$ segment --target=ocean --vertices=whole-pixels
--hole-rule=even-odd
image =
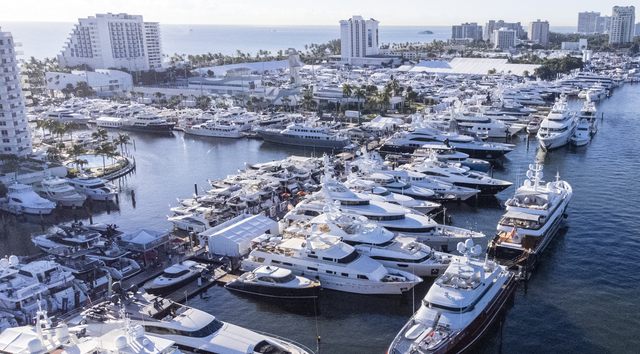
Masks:
[[[567,227],[559,233],[542,256],[540,265],[528,283],[517,290],[513,307],[508,311],[501,330],[496,327],[488,333],[473,352],[494,353],[636,353],[640,347],[640,308],[638,304],[640,241],[638,210],[640,203],[640,183],[637,178],[640,167],[637,139],[640,133],[637,104],[640,100],[640,86],[629,84],[613,92],[611,97],[598,104],[598,111],[604,114],[597,134],[588,146],[581,148],[568,147],[545,153],[538,149],[536,139],[521,135],[512,140],[517,148],[507,155],[502,169],[495,170],[496,178],[522,183],[528,165],[536,160],[544,162],[546,180],[554,179],[556,172],[573,186],[574,195],[568,209]],[[197,183],[201,192],[207,189],[209,179],[223,178],[250,163],[267,162],[294,154],[310,156],[319,154],[314,149],[289,147],[248,139],[220,139],[185,136],[179,132],[170,137],[131,133],[134,144],[129,146],[138,164],[134,173],[116,181],[121,187],[119,210],[109,210],[95,202],[93,222],[115,223],[125,232],[146,228],[161,230],[172,227],[166,218],[178,198],[190,198]],[[315,349],[315,336],[321,335],[321,353],[383,353],[396,334],[417,308],[432,282],[427,280],[407,297],[364,296],[326,290],[321,294],[319,314],[295,311],[259,300],[238,296],[217,285],[210,289],[207,297],[189,300],[189,304],[213,314],[224,321],[290,338]],[[446,206],[454,225],[481,231],[491,237],[504,210],[504,201],[513,195],[513,187],[498,194],[496,199],[485,203],[453,203]],[[0,255],[30,255],[38,251],[30,242],[30,235],[42,232],[38,219],[15,223],[4,217],[10,223],[0,231]],[[70,222],[75,211],[67,210],[53,219]],[[130,196],[135,191],[135,202]]]
[[[339,25],[331,26],[244,26],[200,25],[172,25],[166,24],[161,26],[162,45],[164,54],[169,55],[175,53],[186,54],[221,53],[232,56],[239,50],[253,54],[261,50],[269,50],[273,53],[290,48],[304,50],[306,45],[313,43],[320,44],[339,37]],[[1,30],[12,32],[16,42],[22,43],[23,58],[36,57],[36,58],[53,57],[60,52],[73,27],[74,23],[50,22],[6,22],[0,24]],[[434,40],[448,40],[451,35],[451,26],[380,26],[380,43],[430,42]],[[552,27],[551,31],[566,32],[574,31],[575,27]],[[434,34],[419,34],[420,31],[430,30]]]

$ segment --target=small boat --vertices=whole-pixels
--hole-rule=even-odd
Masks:
[[[163,273],[143,286],[148,293],[158,295],[164,295],[189,283],[199,277],[206,268],[204,265],[193,261],[184,261],[182,262],[171,266],[165,269]]]
[[[35,192],[31,186],[17,183],[9,186],[6,198],[0,198],[0,209],[4,210],[13,214],[49,215],[56,208],[56,203],[50,201],[41,197]]]
[[[583,118],[580,121],[575,131],[570,140],[571,144],[575,146],[585,146],[590,142],[592,134],[591,133],[591,124],[588,120]]]
[[[291,270],[274,266],[260,266],[252,271],[244,273],[239,277],[225,285],[227,289],[253,295],[262,296],[273,298],[300,299],[312,299],[318,297],[321,286],[319,281],[315,281],[301,276],[294,275]]]
[[[537,118],[533,118],[527,125],[526,129],[527,133],[533,135],[537,134],[538,131],[540,127],[542,121],[541,120]]]

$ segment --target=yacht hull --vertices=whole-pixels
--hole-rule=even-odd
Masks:
[[[127,131],[140,132],[144,133],[167,134],[173,133],[174,124],[162,124],[164,125],[146,126],[139,126],[123,125],[120,129]]]
[[[272,286],[268,286],[244,282],[240,280],[236,280],[226,284],[225,287],[230,290],[235,291],[249,295],[263,297],[272,298],[293,299],[291,300],[302,299],[300,300],[309,299],[314,299],[319,297],[320,289],[320,285],[301,288],[292,288]]]
[[[200,273],[195,273],[190,276],[169,285],[164,286],[160,286],[146,285],[144,287],[147,292],[151,294],[158,295],[166,295],[176,290],[177,290],[193,281],[200,276]]]
[[[351,143],[349,140],[322,140],[306,139],[298,137],[287,136],[279,133],[280,132],[273,132],[265,130],[260,130],[256,132],[263,140],[268,142],[287,145],[311,147],[314,148],[333,149],[337,149],[339,150],[344,148]]]

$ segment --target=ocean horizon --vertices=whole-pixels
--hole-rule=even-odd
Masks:
[[[164,54],[170,55],[175,53],[186,54],[221,53],[234,56],[238,50],[254,55],[260,50],[267,50],[274,53],[291,48],[304,51],[305,45],[325,43],[340,36],[338,25],[312,26],[291,26],[287,25],[269,26],[227,25],[195,25],[161,24],[162,47]],[[65,22],[5,22],[0,24],[1,30],[12,32],[16,42],[23,44],[18,50],[23,53],[21,57],[26,59],[32,56],[37,58],[54,57],[60,52],[75,23]],[[436,40],[448,40],[451,35],[451,26],[380,26],[380,43],[429,42]],[[575,31],[575,26],[552,26],[550,30],[564,33]],[[434,34],[420,34],[420,31],[430,30]]]

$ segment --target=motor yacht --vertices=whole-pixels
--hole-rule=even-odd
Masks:
[[[46,234],[34,235],[31,239],[33,244],[45,252],[55,254],[70,254],[76,251],[85,249],[91,249],[101,242],[102,233],[87,228],[78,223],[73,223],[70,225],[60,225],[52,227]]]
[[[33,189],[44,197],[64,207],[82,207],[87,197],[86,195],[78,193],[74,187],[69,184],[67,179],[56,177],[48,177],[35,185]]]
[[[0,198],[0,209],[15,214],[49,215],[55,209],[56,203],[41,197],[35,192],[31,186],[17,183],[8,186],[7,196],[3,198]]]
[[[467,169],[440,162],[431,158],[415,161],[413,164],[400,166],[399,168],[422,173],[430,177],[459,186],[479,190],[481,195],[494,195],[510,187],[512,183],[507,181],[496,179],[479,172],[472,172]]]
[[[252,270],[264,265],[281,267],[289,269],[294,273],[303,276],[308,276],[320,281],[323,288],[341,291],[364,294],[401,294],[409,290],[422,281],[419,277],[407,271],[388,269],[378,262],[357,252],[355,248],[341,241],[339,237],[327,234],[315,234],[306,238],[299,237],[283,238],[265,235],[254,240],[256,245],[246,259],[242,261],[242,270]]]
[[[323,126],[313,126],[308,124],[292,123],[283,130],[268,128],[259,128],[255,130],[257,134],[266,141],[274,143],[290,145],[311,147],[341,150],[351,143],[351,139],[347,136]]]
[[[153,114],[142,113],[129,118],[125,121],[123,123],[120,129],[130,131],[152,133],[164,133],[166,134],[171,133],[175,125],[173,122],[169,122],[165,119]]]
[[[160,295],[166,294],[187,284],[199,277],[206,268],[206,266],[193,261],[183,261],[183,262],[173,265],[165,269],[162,274],[151,280],[144,285],[145,290],[150,293]]]
[[[10,313],[18,323],[23,324],[29,323],[32,319],[39,307],[43,307],[47,308],[47,304],[45,300],[49,293],[47,288],[39,282],[33,282],[31,278],[21,274],[18,269],[19,261],[17,256],[11,256],[0,259],[0,310]]]
[[[442,273],[447,267],[451,257],[445,253],[434,251],[424,244],[417,242],[414,237],[398,236],[360,215],[345,213],[336,208],[326,208],[325,212],[309,221],[307,227],[303,224],[293,225],[285,231],[304,236],[312,235],[316,230],[341,237],[342,241],[354,247],[359,252],[379,262],[386,267],[407,271],[422,277],[432,277]]]
[[[321,286],[320,282],[296,275],[289,269],[273,266],[261,266],[253,270],[245,273],[225,285],[225,288],[242,293],[264,297],[293,300],[301,300],[318,298]]]
[[[554,105],[552,109],[545,119],[542,122],[536,136],[541,147],[545,150],[549,150],[561,147],[569,143],[570,139],[576,128],[577,124],[577,120],[574,113],[569,111],[566,100],[565,98],[560,98]]]
[[[556,234],[564,220],[567,207],[572,197],[572,188],[569,183],[556,177],[556,181],[544,183],[541,164],[531,164],[527,173],[527,178],[512,198],[508,199],[506,203],[506,212],[499,221],[497,228],[497,233],[493,240],[489,243],[488,250],[489,255],[506,265],[530,268],[534,267],[542,253]]]
[[[371,200],[381,202],[386,202],[399,205],[416,211],[425,214],[430,213],[442,207],[442,205],[436,202],[425,200],[418,200],[406,195],[391,192],[391,191],[375,182],[374,181],[362,179],[351,175],[345,183],[345,186],[357,193]]]
[[[93,200],[108,201],[114,200],[117,193],[117,188],[103,179],[87,176],[80,176],[69,179],[68,183],[75,188],[79,192],[85,194],[89,198]]]
[[[435,192],[434,200],[445,201],[459,200],[463,201],[467,200],[481,192],[480,189],[472,187],[461,186],[436,178],[427,174],[407,169],[397,169],[395,170],[385,170],[382,172],[393,176],[403,181],[410,183],[415,186],[427,188]]]
[[[209,120],[208,122],[193,125],[184,129],[185,134],[193,135],[210,137],[229,138],[233,138],[237,139],[243,137],[239,126],[232,125],[228,124],[224,124],[216,120]]]
[[[584,146],[588,144],[591,140],[592,135],[591,128],[592,124],[586,119],[580,119],[576,129],[570,139],[571,144],[575,146]]]
[[[388,350],[389,354],[440,353],[460,353],[469,350],[499,318],[507,309],[513,296],[517,283],[514,274],[505,267],[487,259],[482,260],[477,258],[481,253],[481,248],[469,240],[456,247],[463,256],[455,256],[446,271],[433,284],[422,301],[420,308],[403,327],[392,342]]]

